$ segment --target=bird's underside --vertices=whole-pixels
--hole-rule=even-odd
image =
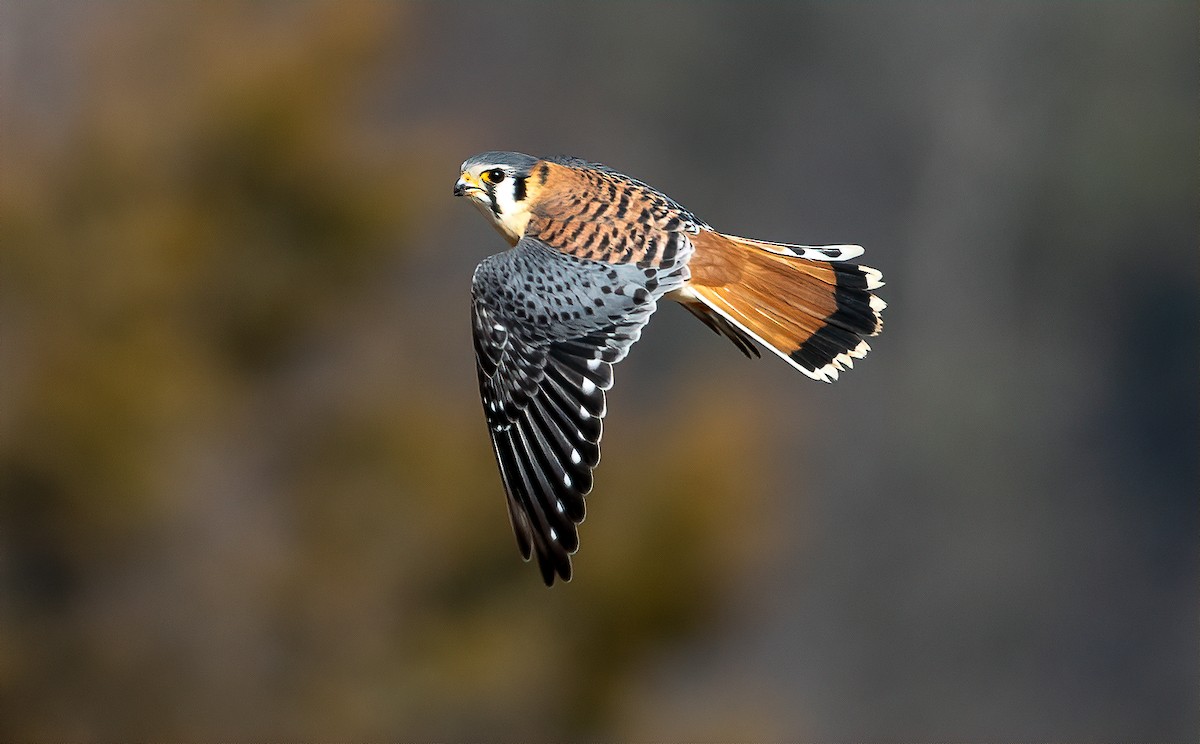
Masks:
[[[481,395],[518,545],[525,559],[535,556],[546,584],[572,577],[570,556],[578,547],[577,526],[585,516],[584,496],[591,490],[614,363],[623,359],[663,297],[678,301],[715,331],[731,339],[744,354],[757,356],[760,344],[812,378],[831,381],[869,350],[864,338],[879,333],[884,303],[871,292],[882,284],[878,271],[846,261],[862,253],[857,246],[808,247],[756,241],[719,234],[659,191],[604,167],[571,158],[537,159],[515,153],[485,153],[466,161],[454,193],[470,196],[514,247],[482,261],[473,278],[473,327]]]

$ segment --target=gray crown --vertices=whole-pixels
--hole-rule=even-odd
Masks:
[[[523,177],[528,176],[533,166],[538,162],[538,158],[523,153],[498,151],[490,151],[475,155],[467,159],[461,166],[461,170],[465,172],[475,167],[484,166],[502,167],[510,171],[517,177]]]

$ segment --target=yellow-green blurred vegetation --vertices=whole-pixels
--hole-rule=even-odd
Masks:
[[[602,512],[583,527],[590,563],[579,571],[587,591],[546,590],[516,555],[495,470],[471,387],[448,388],[415,361],[355,378],[330,351],[344,333],[370,332],[384,273],[405,271],[415,213],[428,208],[429,191],[413,175],[423,156],[421,142],[363,127],[361,84],[401,9],[382,5],[149,5],[91,10],[96,25],[79,31],[87,51],[74,116],[61,134],[40,136],[36,121],[16,121],[23,147],[5,147],[2,212],[5,373],[0,515],[5,525],[6,595],[0,604],[0,739],[438,738],[492,730],[520,737],[589,730],[606,719],[646,653],[665,641],[702,630],[740,574],[770,556],[769,523],[755,503],[755,429],[737,396],[690,386],[649,416],[623,422],[622,437],[606,448]],[[466,319],[464,291],[412,320],[433,334]]]

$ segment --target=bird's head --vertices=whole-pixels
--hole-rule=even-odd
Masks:
[[[524,232],[530,218],[529,207],[535,187],[529,180],[530,172],[539,159],[521,153],[511,152],[485,152],[470,158],[462,164],[460,175],[454,186],[454,195],[468,197],[492,223],[510,243],[515,245]]]

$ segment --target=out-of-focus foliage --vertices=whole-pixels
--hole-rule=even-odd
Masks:
[[[579,566],[580,584],[547,591],[517,556],[472,386],[448,387],[401,350],[396,368],[351,359],[348,336],[382,348],[400,343],[376,317],[410,253],[415,215],[429,208],[430,191],[412,168],[423,156],[421,139],[370,130],[363,91],[389,32],[404,26],[403,12],[384,5],[146,5],[128,18],[115,7],[85,11],[96,26],[78,30],[87,50],[69,123],[56,135],[32,131],[39,121],[8,121],[27,135],[5,151],[0,231],[3,246],[3,445],[0,461],[0,739],[447,738],[498,730],[525,737],[592,729],[605,721],[638,661],[662,644],[703,629],[740,573],[770,552],[768,522],[756,500],[756,434],[747,402],[690,385],[640,419],[629,419],[605,456],[603,512],[583,527],[588,562]],[[407,322],[435,334],[465,319],[466,292],[456,292]],[[707,396],[714,403],[696,410],[686,401]]]
[[[1198,728],[1197,548],[1200,294],[1196,274],[1200,59],[1194,4],[490,3],[0,3],[0,740],[155,739],[1184,740]],[[750,363],[675,307],[664,307],[619,370],[574,582],[547,590],[517,555],[476,395],[467,310],[471,267],[504,243],[449,191],[461,159],[488,148],[574,154],[603,161],[659,186],[722,230],[766,239],[862,243],[887,280],[886,329],[867,358],[833,387],[813,384],[774,359]]]

